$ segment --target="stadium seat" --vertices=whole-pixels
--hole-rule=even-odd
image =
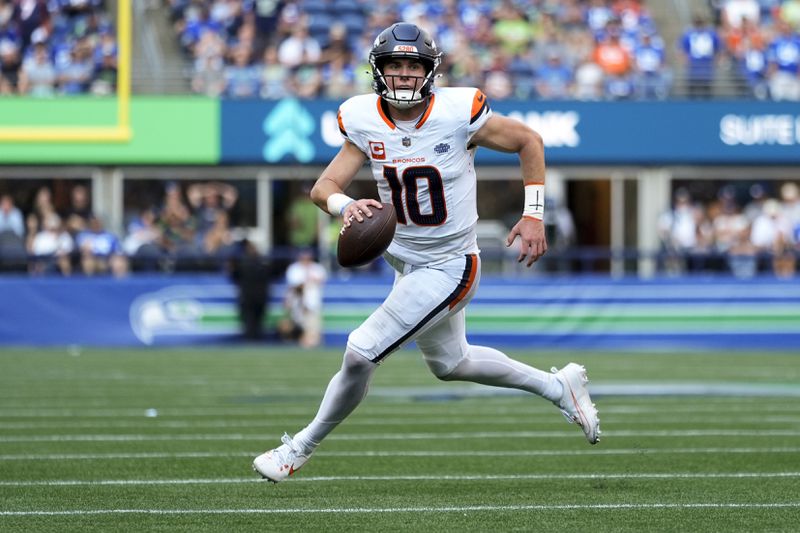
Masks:
[[[333,0],[330,11],[340,16],[349,15],[356,15],[363,16],[363,10],[360,4],[352,0]]]
[[[329,6],[327,1],[323,0],[304,0],[299,6],[300,10],[305,13],[311,16],[316,15],[322,13],[329,13]]]
[[[309,33],[315,36],[319,34],[325,33],[325,34],[329,33],[331,27],[335,22],[335,18],[330,14],[326,12],[320,12],[312,15],[309,20]]]
[[[350,13],[345,13],[338,18],[338,22],[342,23],[346,28],[349,34],[354,34],[358,35],[363,29],[365,25],[365,17],[360,13],[352,12]]]

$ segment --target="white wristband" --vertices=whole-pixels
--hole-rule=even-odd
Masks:
[[[327,209],[330,215],[341,216],[344,210],[351,202],[356,201],[352,198],[342,193],[332,193],[327,200]]]
[[[524,186],[525,192],[525,201],[523,213],[523,217],[528,217],[542,221],[544,216],[544,211],[545,189],[544,184],[530,184]]]

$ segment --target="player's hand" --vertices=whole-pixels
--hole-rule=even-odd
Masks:
[[[518,223],[512,228],[507,237],[506,247],[510,247],[518,235],[520,238],[520,253],[518,257],[518,263],[527,260],[526,266],[529,267],[547,252],[547,246],[544,226],[543,222],[532,218],[522,217]]]
[[[344,227],[349,227],[354,219],[359,222],[363,222],[365,216],[371,219],[372,215],[371,208],[383,209],[383,205],[378,201],[370,198],[356,200],[347,205],[342,214],[344,221]]]

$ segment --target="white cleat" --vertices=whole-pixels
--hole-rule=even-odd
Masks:
[[[253,463],[253,469],[264,478],[274,483],[282,481],[292,475],[304,465],[308,460],[311,454],[309,453],[302,453],[295,445],[292,439],[288,434],[284,434],[281,440],[283,444],[277,448],[266,452],[256,457]]]
[[[599,442],[601,433],[599,423],[598,411],[592,401],[586,386],[588,379],[585,368],[575,363],[570,363],[558,371],[554,366],[551,370],[563,386],[562,398],[556,404],[570,423],[574,422],[582,428],[586,438],[591,445]]]

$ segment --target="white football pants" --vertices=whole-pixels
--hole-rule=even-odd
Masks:
[[[393,289],[381,306],[368,317],[365,322],[350,334],[347,347],[371,361],[377,363],[402,346],[415,340],[432,371],[438,376],[448,374],[463,357],[467,349],[464,308],[474,295],[480,281],[480,260],[477,254],[463,256],[434,267],[405,265],[402,273],[396,273]]]

